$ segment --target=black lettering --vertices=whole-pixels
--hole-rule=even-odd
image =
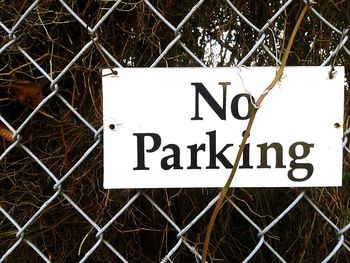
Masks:
[[[197,163],[198,157],[198,151],[205,151],[205,144],[201,144],[200,143],[199,148],[197,144],[193,144],[195,145],[190,145],[186,147],[189,149],[190,149],[191,159],[191,165],[186,168],[191,169],[201,169],[201,167],[199,167]]]
[[[222,106],[220,106],[217,102],[212,96],[203,84],[195,82],[190,84],[195,86],[195,116],[190,119],[193,120],[204,120],[202,119],[204,118],[199,116],[199,94],[200,94],[221,120],[226,120],[226,103],[227,85],[229,85],[232,83],[228,82],[219,82],[219,85],[222,85],[223,93]]]
[[[246,143],[243,150],[242,158],[243,164],[240,166],[238,167],[241,168],[251,169],[254,167],[250,165],[250,144],[248,143]],[[246,131],[243,131],[242,133],[242,137],[244,137]],[[251,134],[248,134],[248,138],[249,136]]]
[[[276,156],[276,162],[275,168],[286,168],[286,167],[283,163],[283,148],[281,144],[279,143],[272,143],[269,145],[266,143],[263,144],[256,145],[261,149],[260,159],[261,157],[260,165],[256,167],[259,168],[271,168],[271,166],[267,164],[267,151],[272,148],[275,150]]]
[[[162,158],[161,163],[161,165],[162,169],[166,170],[173,169],[182,169],[184,168],[180,166],[180,148],[175,144],[170,144],[163,147],[163,151],[166,151],[164,150],[168,149],[172,150],[173,153],[170,155]],[[170,164],[167,162],[172,159],[172,163]]]
[[[238,120],[245,120],[250,118],[252,110],[253,110],[253,106],[251,103],[250,98],[252,98],[252,102],[255,103],[255,101],[253,97],[249,94],[245,93],[242,93],[237,95],[232,99],[231,106],[231,110],[232,116]],[[246,98],[246,100],[248,104],[248,110],[246,114],[247,115],[242,116],[240,115],[239,108],[239,100],[242,98]]]
[[[227,144],[223,147],[219,153],[216,153],[216,132],[215,130],[213,131],[205,133],[209,135],[209,158],[210,156],[209,162],[209,166],[205,167],[208,169],[219,169],[219,166],[216,165],[216,159],[217,159],[223,164],[225,168],[232,168],[233,166],[224,155],[224,152],[230,147],[234,145],[232,144]]]
[[[244,146],[242,159],[243,163],[239,168],[251,169],[254,167],[250,165],[250,144],[248,143]]]
[[[310,163],[297,163],[296,160],[300,160],[307,157],[308,156],[310,152],[310,148],[314,147],[314,144],[308,144],[304,142],[297,142],[293,144],[292,144],[289,149],[289,154],[292,159],[293,159],[290,163],[291,168],[288,172],[288,178],[293,181],[298,182],[306,181],[307,180],[312,176],[313,172],[313,165]],[[294,173],[295,169],[305,169],[306,171],[306,175],[302,177],[296,177]],[[302,153],[303,154],[299,155],[296,153],[296,147],[298,146],[302,146]]]
[[[150,149],[146,149],[146,152],[150,153],[155,151],[160,148],[161,142],[161,138],[158,134],[154,133],[133,133],[134,137],[135,135],[137,139],[137,167],[134,167],[133,170],[149,170],[150,168],[145,166],[145,138],[146,136],[151,137],[153,141],[153,145]]]

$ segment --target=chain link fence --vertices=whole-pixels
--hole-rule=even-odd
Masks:
[[[0,188],[0,262],[200,262],[205,232],[220,189],[107,190],[102,188],[102,135],[101,76],[99,70],[104,67],[211,66],[278,66],[296,17],[304,5],[310,4],[310,8],[299,32],[288,64],[328,66],[345,65],[347,80],[345,84],[344,165],[343,188],[295,189],[237,189],[229,195],[216,223],[209,249],[210,262],[350,262],[349,147],[349,90],[350,43],[349,38],[350,10],[348,1],[321,1],[317,3],[296,0],[280,1],[186,1],[182,2],[142,0],[138,1],[106,0],[72,1],[64,0],[9,1],[1,0],[0,5],[0,33],[2,37],[0,69],[0,134],[2,138]]]

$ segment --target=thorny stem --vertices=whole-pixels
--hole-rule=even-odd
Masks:
[[[282,61],[281,65],[272,81],[260,96],[256,103],[255,107],[253,109],[246,129],[241,143],[237,154],[235,160],[233,167],[231,171],[228,179],[225,185],[222,189],[220,193],[220,197],[216,204],[209,223],[204,242],[202,257],[202,263],[206,263],[206,260],[211,233],[217,216],[222,204],[225,199],[230,186],[235,175],[239,164],[240,160],[242,154],[254,122],[255,117],[262,102],[267,95],[273,88],[282,76],[293,43],[297,32],[298,32],[301,23],[309,7],[307,3],[303,9],[294,27],[290,38],[284,55]]]

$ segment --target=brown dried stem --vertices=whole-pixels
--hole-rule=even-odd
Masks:
[[[260,96],[253,110],[251,115],[238,152],[235,159],[234,165],[232,169],[229,177],[225,185],[222,189],[220,193],[220,197],[217,202],[210,220],[206,234],[205,238],[203,251],[202,258],[202,263],[206,262],[207,253],[211,234],[216,218],[219,212],[226,197],[228,190],[237,171],[240,160],[242,154],[248,138],[255,119],[257,113],[260,106],[267,94],[271,91],[282,76],[293,43],[297,32],[298,32],[301,23],[308,9],[309,9],[309,5],[305,5],[294,27],[285,52],[281,65],[278,70],[275,77],[269,85]]]

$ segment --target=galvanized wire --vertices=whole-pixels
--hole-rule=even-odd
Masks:
[[[118,62],[99,39],[98,30],[101,26],[113,13],[123,1],[119,0],[114,3],[95,25],[89,25],[63,0],[58,1],[86,31],[92,37],[68,63],[55,78],[38,64],[35,59],[26,51],[26,47],[19,43],[16,34],[19,28],[42,1],[36,0],[29,7],[9,29],[1,20],[0,25],[9,40],[0,49],[0,55],[6,53],[9,48],[15,48],[37,69],[50,84],[51,91],[33,110],[17,129],[6,120],[6,116],[0,115],[0,122],[13,133],[13,141],[0,156],[0,162],[12,151],[19,146],[28,156],[41,167],[46,176],[54,182],[53,192],[28,220],[22,225],[17,222],[6,209],[0,206],[0,213],[10,224],[16,228],[16,239],[3,255],[0,255],[0,263],[11,259],[11,255],[21,244],[27,244],[44,262],[55,262],[59,259],[51,258],[31,241],[26,238],[26,232],[40,215],[47,209],[53,201],[60,198],[68,202],[86,223],[90,224],[95,233],[95,243],[81,258],[80,262],[86,262],[100,246],[104,246],[112,252],[120,262],[128,262],[124,254],[117,249],[111,240],[106,239],[104,234],[138,199],[143,198],[149,203],[160,216],[170,224],[177,233],[175,237],[179,240],[162,256],[161,262],[172,262],[172,257],[182,249],[188,249],[193,255],[193,262],[201,260],[200,251],[197,247],[191,245],[186,238],[186,234],[209,212],[218,199],[218,195],[213,198],[189,223],[181,227],[182,222],[176,222],[168,212],[161,208],[153,198],[142,191],[136,192],[114,215],[107,223],[95,222],[64,190],[64,183],[102,143],[101,133],[104,127],[96,128],[61,95],[60,79],[68,74],[70,69],[76,61],[80,59],[86,51],[90,49],[93,45],[97,45],[102,53],[113,62],[115,67],[122,67],[122,63]],[[66,173],[60,176],[52,172],[21,140],[21,134],[37,115],[43,106],[48,104],[54,98],[62,102],[77,119],[94,137],[94,142]],[[229,204],[245,219],[247,223],[255,229],[258,241],[255,246],[242,261],[247,262],[251,260],[258,251],[264,247],[271,251],[280,262],[287,262],[268,240],[269,232],[288,214],[303,200],[307,202],[311,208],[320,215],[334,231],[335,235],[338,240],[337,244],[325,258],[322,262],[329,262],[343,246],[349,253],[349,248],[345,241],[345,234],[350,230],[350,221],[336,224],[327,216],[327,212],[321,211],[308,195],[306,191],[302,191],[283,211],[266,225],[259,225],[230,198],[227,199]],[[174,25],[164,17],[155,5],[148,0],[138,2],[143,2],[154,16],[174,33],[174,37],[149,67],[156,67],[175,45],[179,45],[182,49],[202,67],[207,67],[206,63],[201,60],[182,40],[181,31],[191,18],[206,1],[201,0],[194,4],[187,14],[178,24]],[[254,25],[235,4],[234,1],[226,0],[227,5],[252,29],[258,33],[255,43],[237,64],[237,66],[243,66],[260,47],[266,51],[266,55],[271,57],[276,63],[280,64],[279,60],[266,44],[269,28],[294,0],[287,0],[274,15],[261,27]],[[349,49],[345,46],[349,44],[348,28],[337,28],[318,12],[315,7],[310,7],[313,14],[332,30],[340,36],[337,46],[319,66],[327,66],[335,59],[341,49],[350,56]],[[344,132],[343,147],[346,152],[350,153],[348,140],[350,129]]]

